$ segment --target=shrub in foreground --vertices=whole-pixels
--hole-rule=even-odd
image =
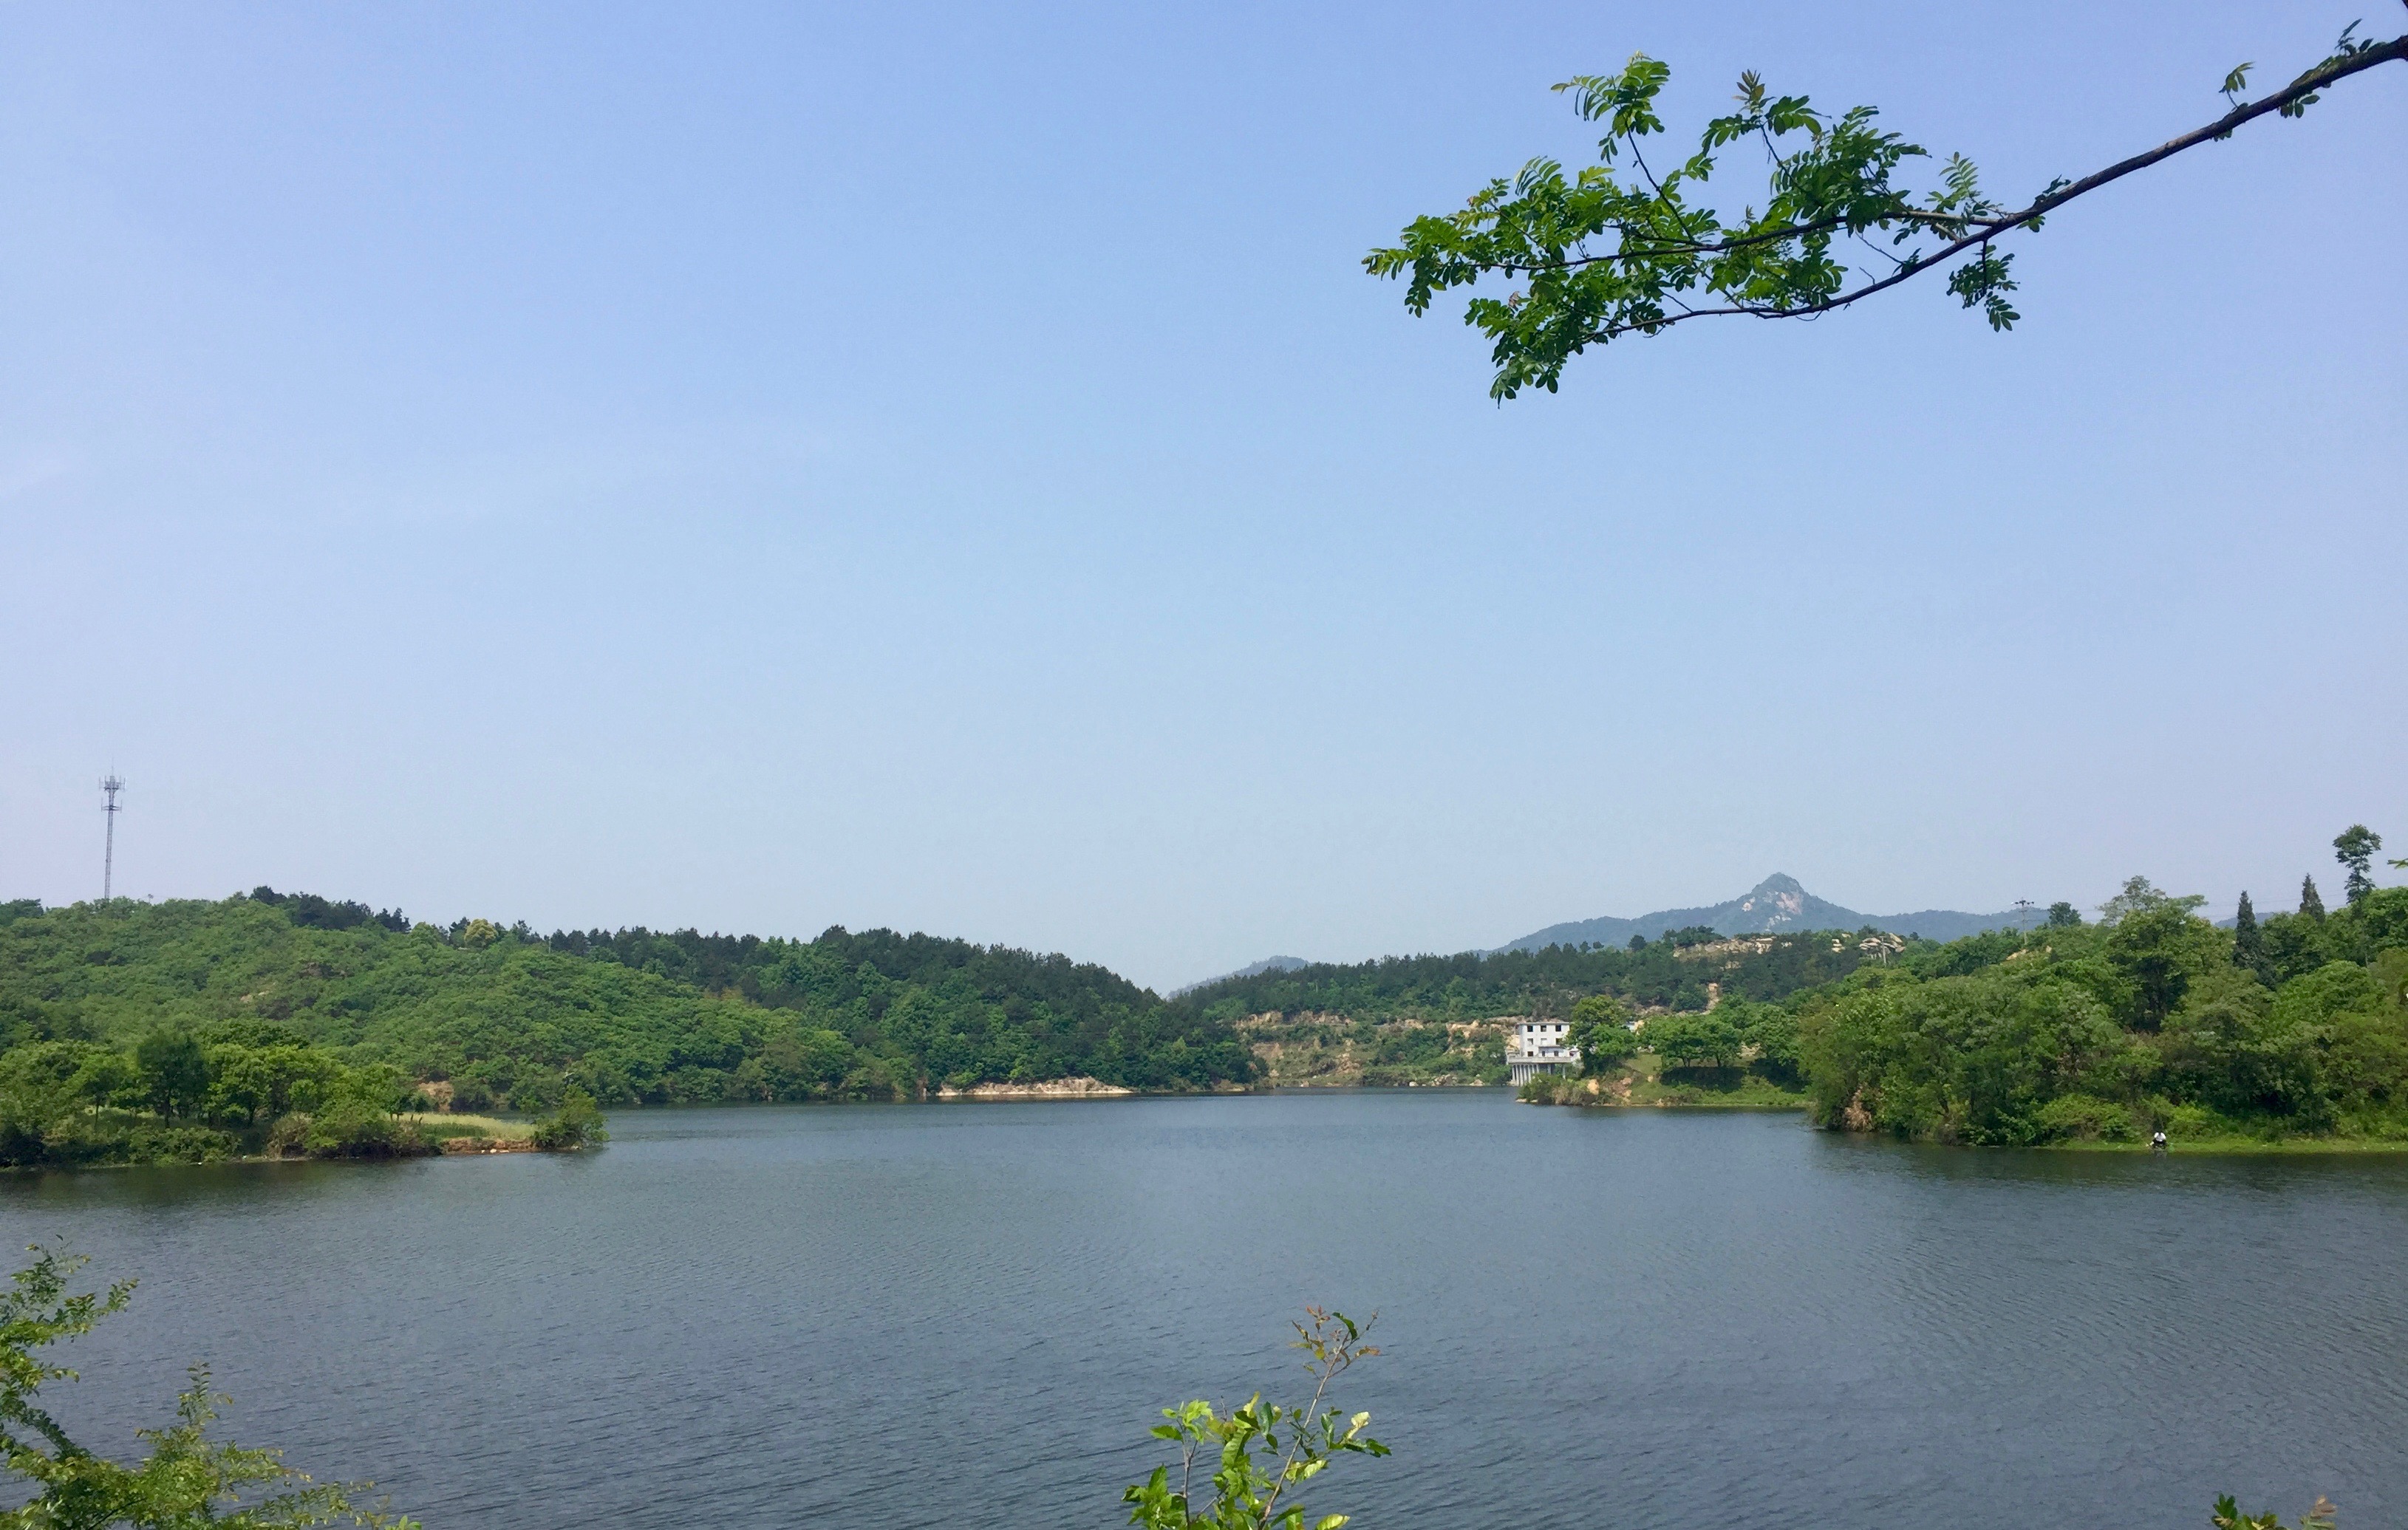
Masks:
[[[1153,1427],[1152,1435],[1180,1447],[1177,1486],[1172,1487],[1169,1466],[1157,1466],[1146,1482],[1128,1486],[1122,1500],[1132,1506],[1129,1523],[1154,1530],[1301,1530],[1308,1523],[1304,1505],[1288,1496],[1345,1453],[1386,1456],[1388,1448],[1363,1433],[1370,1422],[1367,1411],[1348,1416],[1324,1405],[1329,1385],[1354,1362],[1380,1352],[1361,1341],[1370,1323],[1358,1325],[1340,1313],[1309,1308],[1293,1347],[1308,1352],[1304,1368],[1314,1383],[1310,1402],[1295,1407],[1264,1403],[1259,1393],[1224,1415],[1202,1398],[1162,1411],[1167,1423]],[[1194,1472],[1200,1453],[1211,1468],[1209,1503],[1196,1504]],[[1332,1513],[1310,1521],[1314,1530],[1338,1530],[1350,1517]]]
[[[22,1504],[0,1516],[0,1525],[28,1529],[126,1525],[144,1530],[177,1530],[206,1524],[231,1530],[290,1530],[342,1523],[397,1530],[419,1530],[414,1520],[392,1517],[355,1500],[370,1484],[319,1484],[282,1464],[280,1452],[211,1439],[207,1433],[224,1396],[211,1392],[208,1367],[194,1366],[171,1426],[139,1431],[150,1451],[144,1461],[129,1466],[98,1456],[75,1444],[56,1419],[40,1406],[37,1394],[47,1382],[76,1380],[74,1371],[43,1359],[39,1351],[54,1342],[79,1337],[127,1305],[134,1282],[121,1282],[105,1293],[67,1294],[67,1281],[83,1260],[38,1248],[33,1264],[16,1272],[0,1300],[0,1458]]]

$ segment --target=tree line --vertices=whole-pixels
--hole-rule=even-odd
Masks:
[[[1886,962],[1909,944],[1870,928],[1856,932],[1807,932],[1731,939],[1703,926],[1668,932],[1653,942],[1636,935],[1623,947],[1586,943],[1521,950],[1387,957],[1357,964],[1322,964],[1216,980],[1182,994],[1175,1004],[1201,1017],[1232,1021],[1253,1015],[1329,1013],[1355,1021],[1462,1022],[1507,1015],[1562,1016],[1588,994],[1610,993],[1641,1008],[1703,1011],[1716,995],[1774,1002],[1803,988],[1842,979],[1868,963]]]
[[[552,1111],[575,1089],[606,1106],[914,1097],[945,1087],[1087,1076],[1136,1090],[1196,1090],[1253,1081],[1254,1058],[1226,1024],[1172,1006],[1107,969],[1061,957],[918,935],[832,929],[809,941],[627,929],[551,934],[475,918],[440,927],[360,904],[264,889],[221,901],[0,906],[0,1160],[85,1163],[236,1152],[254,1128],[308,1100],[322,1116],[337,1100],[409,1100],[422,1087],[457,1110]]]
[[[2356,824],[2333,841],[2345,875],[2342,905],[2329,910],[2312,877],[2303,880],[2297,908],[2261,919],[2244,892],[2228,929],[2200,917],[2201,897],[2169,894],[2136,876],[2090,920],[2059,904],[2044,927],[1909,947],[1830,982],[1795,990],[1776,1004],[1742,1001],[1648,1018],[1633,1034],[1627,1005],[1609,993],[1578,1001],[1571,1036],[1592,1075],[1622,1071],[1641,1051],[1698,1078],[1745,1070],[1807,1092],[1818,1124],[1934,1142],[2014,1146],[2071,1140],[2133,1141],[2163,1130],[2173,1141],[2315,1137],[2408,1141],[2408,888],[2377,888],[2371,873],[2381,837]],[[1541,1084],[1532,1097],[1559,1097],[1562,1088]]]

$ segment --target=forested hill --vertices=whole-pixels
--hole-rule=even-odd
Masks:
[[[477,919],[441,929],[358,905],[264,890],[222,901],[116,902],[44,910],[36,904],[0,905],[0,1043],[118,1047],[164,1029],[292,1040],[331,1050],[351,1063],[389,1062],[413,1079],[450,1083],[455,1106],[548,1107],[573,1082],[608,1104],[906,1096],[940,1087],[1087,1076],[1136,1089],[1200,1089],[1253,1078],[1252,1058],[1226,1025],[1172,1006],[1104,968],[1066,958],[917,935],[831,929],[811,941],[630,930],[540,935]]]
[[[1713,995],[1774,1002],[1805,988],[1844,978],[1867,961],[1886,961],[1911,944],[1877,932],[1807,932],[1728,939],[1702,925],[1669,932],[1657,940],[1613,946],[1553,945],[1542,949],[1385,958],[1352,965],[1318,964],[1226,978],[1182,993],[1174,1002],[1204,1020],[1233,1022],[1251,1015],[1322,1013],[1357,1021],[1465,1021],[1522,1014],[1562,1015],[1582,996],[1603,992],[1643,1008],[1703,1011]]]

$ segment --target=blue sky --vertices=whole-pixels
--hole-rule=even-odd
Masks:
[[[1334,958],[1493,943],[1555,921],[1727,898],[1774,869],[1865,910],[2103,899],[2124,876],[2283,907],[2353,820],[2408,840],[2408,602],[2402,602],[2407,67],[2348,82],[2300,122],[2271,122],[2088,199],[2017,247],[2024,325],[2000,337],[1933,288],[1814,324],[1689,331],[1586,357],[1559,395],[1493,406],[1478,337],[1360,274],[1362,251],[1541,150],[1578,157],[1593,139],[1545,86],[1642,50],[1670,62],[1676,135],[1719,108],[1742,67],[1975,158],[2000,194],[2088,170],[2212,118],[2225,69],[2251,58],[2271,81],[2317,58],[2360,5],[1854,5],[1418,7],[6,7],[0,29],[0,894],[68,901],[98,892],[101,769],[126,775],[120,891],[215,896],[263,881],[451,917],[796,932],[886,924],[1070,951],[1168,986],[1275,951]]]

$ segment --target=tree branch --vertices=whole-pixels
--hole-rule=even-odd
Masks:
[[[1971,230],[1892,274],[1816,304],[1775,307],[1741,306],[1692,310],[1657,320],[1612,326],[1590,334],[1588,340],[1596,343],[1635,331],[1653,334],[1687,319],[1718,316],[1752,316],[1770,319],[1808,317],[1842,308],[1942,265],[1966,250],[2038,220],[2080,196],[2199,145],[2226,137],[2241,124],[2290,106],[2328,85],[2386,62],[2408,59],[2408,34],[2344,57],[2327,60],[2275,94],[2238,107],[2214,122],[2040,197],[2025,209],[1993,218],[1951,220]],[[1836,225],[1837,220],[1729,241],[1719,250],[1736,248],[1769,237],[1787,237]]]
[[[2143,153],[2133,156],[2040,198],[2023,211],[1988,221],[1985,225],[1993,235],[2022,225],[2091,191],[2205,142],[2222,138],[2251,120],[2290,106],[2328,85],[2385,62],[2408,59],[2408,34],[2386,43],[2370,46],[2349,56],[2331,58],[2305,73],[2286,89],[2262,100],[2238,107],[2217,121]],[[1951,248],[1953,252],[1979,240],[1969,236]]]
[[[2034,222],[2080,196],[2199,145],[2227,137],[2242,124],[2290,106],[2337,81],[2388,61],[2408,60],[2408,34],[2348,55],[2327,60],[2275,94],[2234,108],[2218,120],[2040,197],[2024,209],[1985,219],[1901,206],[1885,215],[1885,220],[1966,230],[1934,254],[1915,264],[1918,270],[1937,265],[1989,238]],[[1592,265],[1660,259],[1670,255],[1712,256],[1834,230],[1850,221],[1843,213],[1709,243],[1660,240],[1640,249],[1529,264],[1472,262],[1471,268],[1509,276],[1573,269]],[[1891,284],[1885,280],[1820,306],[1790,309],[1737,308],[1702,310],[1698,314],[1759,313],[1766,317],[1795,317],[1842,307]],[[1630,326],[1599,334],[1626,333]]]

